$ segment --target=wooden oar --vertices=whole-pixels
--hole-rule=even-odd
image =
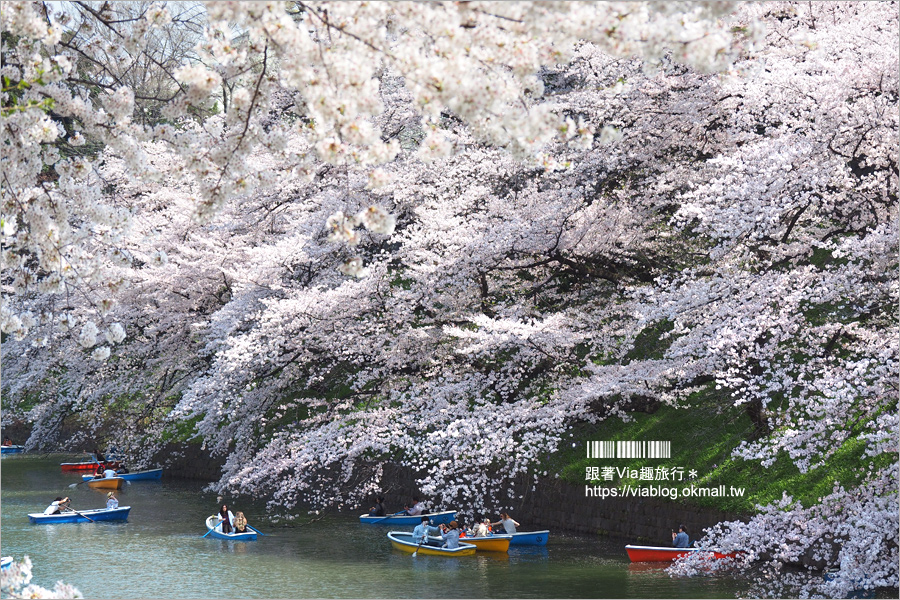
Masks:
[[[382,520],[387,519],[391,517],[400,515],[405,513],[407,511],[403,510],[399,511],[399,512],[381,517],[377,520],[372,522],[373,523],[379,522]]]
[[[215,529],[213,528],[212,528],[208,530],[207,533],[202,536],[202,538],[204,538],[210,534]],[[209,520],[208,518],[207,521]],[[222,520],[221,518],[220,521]]]
[[[69,510],[93,523],[95,521],[86,515],[83,514],[70,507],[66,507],[67,510]]]
[[[412,554],[412,557],[416,557],[418,550],[421,546],[427,539],[427,533],[426,533],[422,540],[418,545],[416,549]]]
[[[265,536],[268,535],[261,532],[255,528],[249,525],[246,525],[246,528],[251,530],[262,536]]]

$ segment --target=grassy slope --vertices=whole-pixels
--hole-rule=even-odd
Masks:
[[[765,468],[757,462],[731,458],[731,452],[753,432],[750,420],[739,408],[720,409],[728,404],[714,398],[715,392],[704,392],[692,396],[691,409],[680,409],[664,406],[653,414],[631,413],[634,418],[630,423],[614,416],[597,425],[584,424],[576,428],[570,442],[546,460],[546,468],[568,482],[576,484],[601,485],[688,486],[691,482],[687,472],[694,468],[698,473],[695,484],[705,487],[724,485],[746,488],[744,497],[713,497],[678,500],[685,503],[739,513],[752,513],[758,504],[766,504],[781,498],[784,491],[807,507],[832,490],[836,479],[846,486],[859,482],[859,469],[869,463],[862,456],[862,443],[850,439],[821,467],[803,474],[786,456],[781,456],[771,467]],[[671,440],[672,454],[671,459],[587,459],[586,443],[593,440],[633,441]],[[586,481],[586,469],[590,467],[627,467],[634,470],[646,466],[684,467],[684,482],[643,481],[615,476],[612,481]]]

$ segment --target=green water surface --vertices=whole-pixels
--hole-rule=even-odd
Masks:
[[[268,523],[262,506],[232,501],[232,509],[244,511],[250,522],[267,535],[253,542],[236,542],[205,538],[205,518],[216,511],[215,494],[203,492],[204,482],[164,479],[160,482],[134,482],[119,493],[120,506],[132,506],[128,522],[31,525],[26,514],[40,512],[57,496],[70,496],[74,508],[84,510],[105,506],[105,491],[93,490],[82,484],[71,490],[68,485],[80,481],[80,474],[62,472],[58,463],[75,458],[68,455],[33,456],[4,454],[0,466],[0,552],[18,559],[28,554],[34,564],[34,583],[51,589],[57,579],[76,586],[86,598],[605,598],[730,598],[741,592],[742,581],[726,577],[671,578],[660,564],[630,564],[622,540],[552,532],[547,547],[512,547],[508,554],[482,553],[468,557],[449,558],[407,554],[393,549],[385,536],[390,527],[358,524],[358,513],[330,516],[302,527],[273,527]]]

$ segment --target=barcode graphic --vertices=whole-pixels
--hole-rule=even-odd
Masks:
[[[609,459],[618,458],[622,459],[665,458],[671,458],[671,441],[590,441],[587,445],[587,457],[593,459]]]
[[[615,441],[592,441],[588,443],[588,458],[593,458],[608,459],[615,458]]]

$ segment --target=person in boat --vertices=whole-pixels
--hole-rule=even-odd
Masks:
[[[105,457],[96,447],[93,453],[95,462],[96,461],[102,463],[106,461]]]
[[[520,524],[511,518],[508,513],[504,512],[500,512],[500,521],[491,523],[492,527],[496,525],[501,525],[504,527],[505,533],[510,534],[516,533],[516,527],[520,526]]]
[[[454,549],[459,548],[459,535],[458,522],[455,520],[446,525],[441,523],[441,537],[444,541],[443,547],[449,549]]]
[[[96,478],[103,478],[104,476],[105,467],[103,463],[99,463],[94,476]]]
[[[422,515],[425,511],[425,504],[416,496],[412,496],[412,506],[404,506],[405,512],[406,515],[415,516]]]
[[[248,526],[248,522],[242,511],[236,511],[233,522],[234,533],[246,533]]]
[[[107,497],[106,508],[110,510],[118,508],[119,502],[115,495],[114,491],[109,491]]]
[[[47,515],[57,514],[69,509],[70,498],[66,497],[58,497],[45,509],[44,514]]]
[[[491,535],[491,523],[489,518],[485,518],[482,522],[476,524],[473,529],[472,533],[472,537],[485,537]]]
[[[120,463],[117,469],[116,468],[116,473],[120,475],[121,474],[125,474],[129,473],[129,471],[125,465],[124,463]]]
[[[427,536],[432,535],[434,536],[441,535],[442,532],[440,528],[430,525],[429,517],[423,516],[420,524],[415,527],[413,531],[413,540],[417,543],[423,543],[427,541]]]
[[[115,470],[110,467],[107,468],[103,470],[103,478],[113,478],[117,476],[117,474]]]
[[[221,532],[227,534],[232,533],[233,529],[234,515],[228,508],[226,504],[223,504],[218,514],[221,526],[220,528]]]
[[[686,548],[690,547],[690,542],[688,534],[685,527],[682,523],[679,527],[677,535],[673,530],[672,534],[673,546],[677,548]]]
[[[8,437],[6,437],[3,442],[3,445],[6,446],[12,446],[12,440]]]
[[[376,501],[374,505],[369,509],[368,516],[372,516],[379,517],[385,516],[384,502],[385,498],[380,495],[376,497]]]

